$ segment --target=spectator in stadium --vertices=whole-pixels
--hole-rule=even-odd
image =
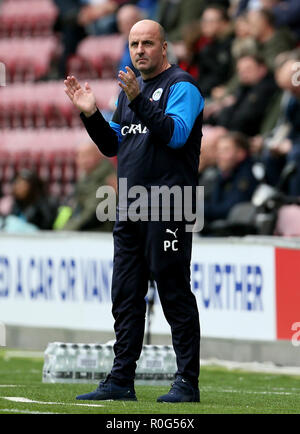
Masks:
[[[282,99],[281,109],[277,115],[278,120],[274,128],[267,137],[255,137],[254,150],[262,153],[262,159],[266,166],[266,178],[269,183],[273,185],[277,183],[281,171],[285,164],[290,161],[294,161],[298,167],[297,171],[290,179],[285,193],[294,196],[300,196],[300,96],[300,66],[300,51],[297,49],[290,52],[281,54],[277,59],[276,70],[276,80],[279,87],[284,91]]]
[[[263,7],[272,11],[275,17],[276,27],[282,26],[287,27],[296,35],[298,42],[300,39],[300,4],[299,0],[286,0],[282,1],[278,0],[261,0]]]
[[[157,16],[157,20],[164,28],[166,32],[167,40],[173,43],[178,42],[183,40],[183,29],[188,25],[201,17],[204,8],[206,0],[160,0],[158,5]]]
[[[250,155],[250,145],[247,137],[240,133],[236,132],[230,132],[218,138],[216,152],[216,164],[219,171],[218,177],[214,182],[213,190],[210,196],[204,203],[204,212],[205,222],[208,223],[218,219],[226,219],[231,208],[239,203],[246,202],[250,200],[256,186],[257,182],[252,172],[253,161]]]
[[[249,11],[253,10],[257,10],[261,8],[262,6],[262,0],[237,0],[237,4],[235,8],[235,12],[234,16],[238,16]]]
[[[251,33],[249,21],[246,14],[241,14],[233,20],[234,30],[235,36],[232,45],[232,54],[235,60],[240,57],[244,54],[257,54],[257,46],[256,42]]]
[[[233,68],[231,51],[231,47],[234,36],[230,20],[225,8],[217,5],[205,8],[202,15],[200,23],[201,35],[209,42],[203,46],[195,55],[193,62],[197,64],[198,70],[198,81],[202,91],[205,96],[209,96],[213,88],[227,82],[233,74]]]
[[[251,37],[250,28],[246,14],[241,14],[232,21],[233,26],[234,30],[234,38],[232,42],[231,48],[232,62],[232,69],[233,73],[229,80],[225,84],[216,86],[211,90],[210,100],[206,104],[206,111],[208,112],[211,105],[213,108],[215,101],[217,103],[228,95],[232,94],[236,89],[239,83],[237,74],[236,69],[236,63],[238,59],[242,56],[246,54],[257,54],[257,46],[256,42],[252,36]]]
[[[220,137],[222,137],[228,132],[222,127],[217,127],[203,126],[203,137],[201,147],[201,156],[199,166],[199,186],[204,186],[204,199],[207,201],[211,196],[214,189],[215,182],[218,176],[218,170],[216,160],[216,155],[217,143]]]
[[[125,0],[83,0],[82,3],[84,4],[78,15],[78,23],[85,28],[88,34],[97,35],[116,33],[117,32],[116,21],[116,14],[118,7],[124,4],[129,2]]]
[[[243,13],[238,14],[233,21],[235,29],[235,38],[232,45],[232,54],[235,62],[240,57],[247,54],[251,55],[256,54],[263,58],[270,71],[274,72],[274,62],[277,55],[284,51],[292,49],[295,45],[295,39],[291,32],[287,29],[277,29],[275,26],[275,18],[272,12],[266,9],[261,8],[262,5],[254,2],[250,2],[249,9],[245,8]],[[212,90],[212,99],[221,99],[234,92],[238,85],[238,78],[235,72],[229,81],[223,86],[218,86]]]
[[[58,71],[59,77],[63,78],[66,76],[68,59],[71,55],[75,54],[78,44],[86,35],[85,29],[78,21],[78,16],[83,6],[81,0],[54,0],[59,12],[57,21],[54,30],[61,33],[62,37],[63,52],[58,62]]]
[[[96,192],[99,187],[105,185],[109,185],[116,190],[116,178],[115,169],[112,163],[101,154],[95,144],[90,142],[80,144],[77,153],[77,162],[79,178],[75,186],[73,195],[66,201],[65,206],[70,208],[68,213],[66,207],[62,207],[54,225],[54,229],[64,230],[87,231],[112,231],[113,226],[112,222],[107,221],[103,222],[99,221],[96,214],[96,209],[99,201],[96,197]],[[65,222],[65,216],[67,217]]]
[[[39,178],[35,172],[29,169],[22,169],[17,175],[14,181],[11,195],[6,202],[6,213],[5,217],[14,216],[18,218],[23,223],[32,225],[41,230],[51,230],[57,211],[57,200],[48,195],[43,181]]]
[[[155,14],[157,4],[157,0],[81,0],[85,4],[78,16],[78,21],[80,25],[84,26],[89,34],[98,35],[116,33],[118,30],[117,19],[118,9],[125,5],[135,4],[144,13],[145,17],[149,17]]]
[[[264,9],[250,11],[247,15],[247,17],[249,24],[250,33],[256,41],[258,53],[264,60],[270,70],[274,71],[274,63],[276,56],[282,52],[290,50],[295,47],[295,38],[289,30],[284,28],[277,29],[276,27],[274,14],[271,11]]]
[[[234,94],[229,95],[220,102],[214,108],[214,112],[210,111],[209,116],[205,118],[207,124],[222,126],[232,131],[238,131],[250,136],[258,135],[265,116],[268,110],[269,105],[273,98],[275,93],[279,91],[273,76],[269,71],[262,58],[255,55],[243,55],[237,62],[237,72],[239,84]]]
[[[138,7],[134,5],[128,4],[130,5],[125,5],[118,10],[117,15],[117,25],[119,32],[123,35],[126,42],[125,43],[123,55],[120,61],[119,70],[124,70],[125,72],[125,67],[128,66],[134,71],[137,76],[139,73],[134,67],[131,60],[130,55],[128,40],[128,35],[129,37],[130,30],[134,24],[144,18],[144,14],[142,10]]]
[[[231,73],[231,50],[230,46],[233,38],[232,25],[225,7],[218,4],[213,3],[204,8],[201,18],[187,23],[181,30],[182,40],[172,44],[179,66],[188,72],[195,78],[199,80],[201,74],[201,80],[202,92],[205,93],[205,83],[210,75],[209,71],[212,72],[211,76],[218,82],[223,80],[222,74],[226,76]]]

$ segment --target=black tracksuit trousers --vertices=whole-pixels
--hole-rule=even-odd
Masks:
[[[116,342],[114,347],[115,357],[111,373],[112,379],[121,384],[132,384],[135,376],[136,362],[139,358],[142,348],[144,333],[146,307],[145,298],[148,288],[148,282],[151,274],[156,282],[159,295],[164,314],[171,328],[173,345],[177,361],[177,370],[176,375],[181,375],[198,387],[200,348],[200,333],[199,316],[195,297],[191,291],[190,284],[190,265],[192,245],[192,233],[185,232],[185,222],[143,221],[134,222],[130,221],[116,221],[114,229],[114,264],[112,286],[112,311],[115,321]]]

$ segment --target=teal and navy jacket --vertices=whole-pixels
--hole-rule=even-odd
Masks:
[[[141,92],[133,101],[129,102],[124,90],[119,93],[116,110],[110,123],[106,122],[99,111],[87,119],[82,113],[81,117],[90,136],[103,154],[109,157],[117,156],[118,164],[118,177],[127,179],[128,189],[132,186],[143,186],[147,188],[154,186],[196,186],[198,182],[198,171],[202,132],[202,117],[204,105],[204,101],[197,83],[191,76],[176,65],[172,66],[155,77],[147,80],[138,77]]]

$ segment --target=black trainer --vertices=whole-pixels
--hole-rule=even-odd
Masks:
[[[200,402],[200,393],[198,387],[194,387],[189,381],[185,379],[181,376],[177,376],[168,393],[157,398],[157,402],[177,403],[180,402]]]
[[[79,395],[75,398],[78,400],[116,400],[133,401],[137,401],[135,391],[133,386],[122,386],[117,384],[113,382],[109,375],[105,380],[101,381],[99,385],[95,391],[81,395]]]

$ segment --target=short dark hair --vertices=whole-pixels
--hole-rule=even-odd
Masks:
[[[231,139],[234,143],[236,147],[243,150],[248,154],[250,154],[250,145],[248,137],[244,134],[240,132],[236,131],[229,131],[219,138],[221,139],[225,138],[227,139]]]
[[[263,56],[257,53],[243,52],[237,59],[237,61],[246,57],[249,57],[253,59],[258,65],[267,66],[266,62]]]
[[[203,13],[207,10],[212,9],[213,9],[219,12],[219,14],[223,22],[224,21],[229,22],[230,20],[230,18],[226,8],[223,6],[219,4],[215,3],[216,4],[212,3],[214,4],[208,5],[204,8]]]
[[[262,9],[257,10],[257,11],[265,20],[271,27],[275,27],[276,23],[275,19],[275,15],[272,10],[262,8]]]

